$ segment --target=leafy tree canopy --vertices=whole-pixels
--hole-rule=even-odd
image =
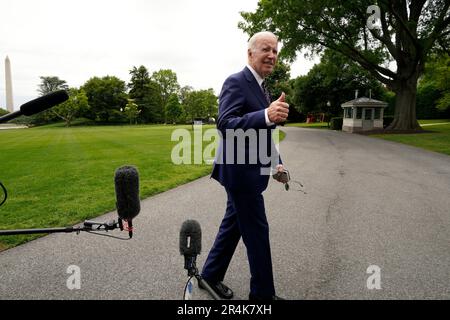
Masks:
[[[282,57],[292,60],[301,49],[309,49],[313,54],[321,52],[327,47],[348,57],[370,72],[373,76],[396,93],[395,117],[389,129],[400,130],[420,129],[416,119],[416,104],[417,82],[424,69],[426,58],[435,49],[447,50],[450,40],[450,16],[449,12],[450,0],[379,0],[376,7],[372,0],[260,0],[255,12],[241,12],[244,21],[239,23],[239,27],[249,34],[264,30],[270,30],[277,34],[283,42]],[[397,70],[388,67],[390,62],[395,62]]]

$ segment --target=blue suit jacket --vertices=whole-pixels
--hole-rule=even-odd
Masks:
[[[217,125],[222,137],[216,157],[211,177],[220,182],[225,188],[236,191],[253,192],[262,193],[267,187],[270,176],[261,174],[261,168],[275,167],[281,160],[274,146],[272,138],[272,131],[276,126],[267,126],[265,118],[265,110],[269,105],[261,88],[250,70],[246,67],[240,72],[232,75],[225,80],[219,99],[219,115]],[[250,143],[248,138],[244,144],[240,144],[234,138],[234,156],[231,164],[227,159],[231,152],[226,148],[230,146],[227,142],[227,129],[234,130],[241,129],[245,132],[254,131],[257,135],[257,143]],[[276,157],[278,163],[268,163],[267,159],[260,157],[261,146],[265,146],[262,153],[270,157]],[[245,164],[238,164],[237,154],[245,154]],[[256,154],[257,162],[249,160]],[[276,151],[275,156],[270,151]]]

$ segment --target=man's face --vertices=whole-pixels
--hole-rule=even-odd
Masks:
[[[275,66],[277,60],[278,50],[278,43],[276,38],[269,36],[258,38],[255,44],[255,48],[253,50],[249,49],[248,52],[248,58],[250,66],[263,78],[267,77],[268,75],[272,73]]]

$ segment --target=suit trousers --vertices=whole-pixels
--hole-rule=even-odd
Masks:
[[[269,227],[265,211],[264,203],[264,199],[261,193],[239,192],[226,189],[228,197],[226,211],[214,243],[205,263],[202,272],[202,277],[214,283],[223,280],[237,245],[241,237],[246,247],[251,276],[250,287],[250,294],[263,297],[272,297],[275,293],[272,266],[271,252],[269,238]]]

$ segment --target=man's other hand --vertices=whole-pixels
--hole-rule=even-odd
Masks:
[[[276,169],[276,173],[272,176],[279,182],[285,184],[288,182],[288,176],[281,173],[285,172],[284,171],[284,166],[280,164],[281,165],[277,165]]]

